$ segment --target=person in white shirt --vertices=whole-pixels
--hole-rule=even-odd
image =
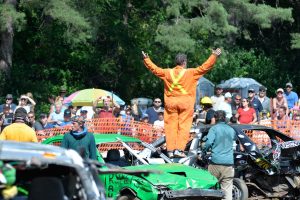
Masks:
[[[164,127],[164,113],[163,112],[159,112],[158,115],[158,120],[154,121],[153,127],[154,126],[155,128],[159,128],[163,129]]]
[[[232,116],[232,112],[231,105],[232,97],[231,93],[227,92],[226,92],[224,96],[224,98],[225,98],[223,102],[221,102],[219,106],[219,110],[221,110],[225,111],[226,115],[226,121],[229,121]]]
[[[213,103],[213,110],[221,110],[220,107],[221,102],[224,102],[225,99],[224,98],[223,93],[222,95],[223,90],[221,86],[219,85],[217,85],[215,89],[215,95],[211,96],[211,99]]]

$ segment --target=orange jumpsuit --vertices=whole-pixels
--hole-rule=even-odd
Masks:
[[[160,78],[164,81],[164,102],[165,106],[164,115],[166,142],[168,151],[172,151],[176,149],[183,151],[189,139],[189,134],[192,123],[194,108],[195,101],[196,97],[196,88],[198,80],[206,73],[211,69],[216,61],[217,55],[212,54],[205,63],[200,66],[196,68],[192,68],[186,69],[181,66],[177,66],[172,69],[163,69],[155,65],[149,58],[145,58],[144,61],[145,66],[155,75]]]

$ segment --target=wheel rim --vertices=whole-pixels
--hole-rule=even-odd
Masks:
[[[240,189],[234,185],[233,186],[232,195],[232,199],[235,200],[240,200],[241,199],[242,193]]]

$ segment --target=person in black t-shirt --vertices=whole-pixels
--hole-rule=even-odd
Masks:
[[[3,107],[3,114],[1,116],[0,121],[1,131],[7,126],[11,124],[12,124],[13,118],[13,113],[10,112],[10,105],[8,104],[4,104]]]

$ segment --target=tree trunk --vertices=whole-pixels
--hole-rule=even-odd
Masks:
[[[6,20],[6,23],[4,28],[3,31],[0,32],[0,70],[4,72],[8,77],[9,79],[12,65],[13,45],[13,38],[14,34],[12,17],[9,16]],[[4,0],[3,4],[9,4],[15,7],[16,7],[17,1],[15,0]]]

